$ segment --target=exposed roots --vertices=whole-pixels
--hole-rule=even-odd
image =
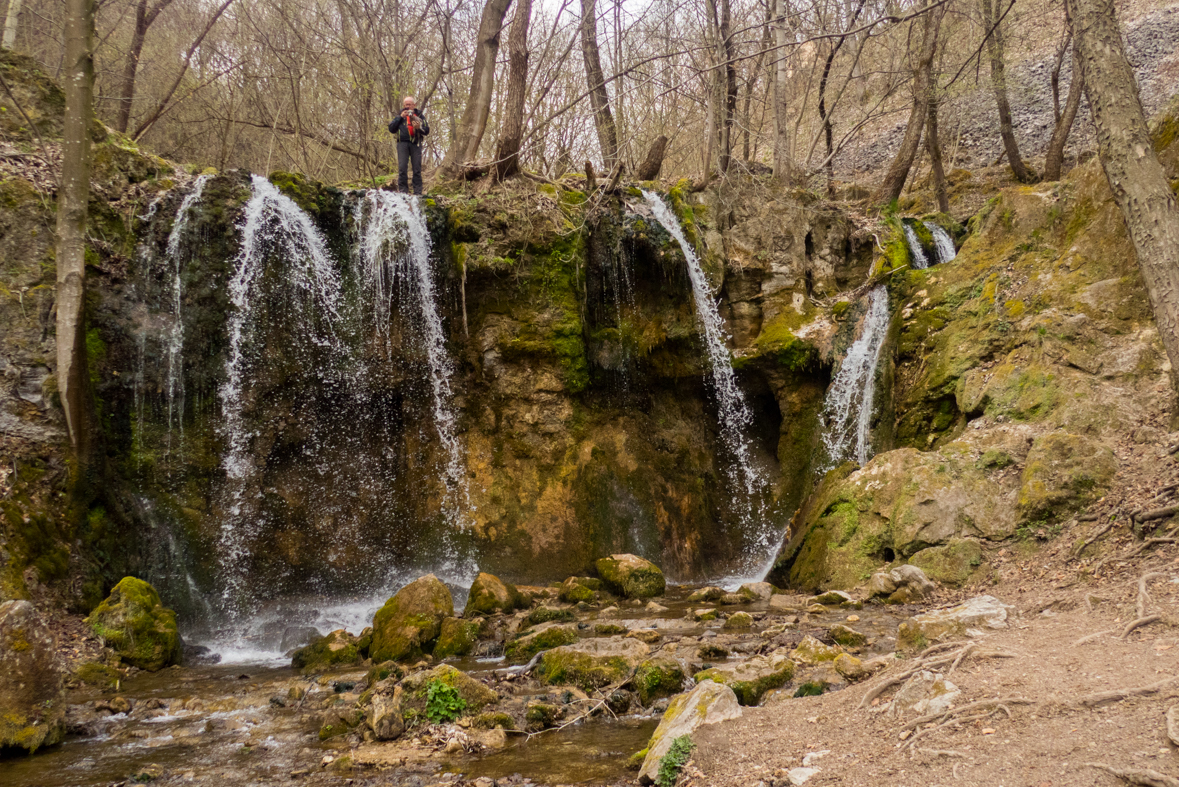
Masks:
[[[1108,634],[1114,633],[1115,629],[1107,629],[1083,637],[1075,641],[1072,645],[1073,648],[1090,642]]]
[[[1168,737],[1174,745],[1179,746],[1179,705],[1176,705],[1167,710],[1166,717],[1166,729]]]
[[[1034,700],[1017,696],[978,701],[938,713],[929,714],[917,718],[904,725],[903,729],[911,729],[932,722],[940,720],[946,720],[951,717],[958,716],[968,711],[989,708],[1003,709],[1010,713],[1005,706],[1012,705],[1028,705],[1035,704]],[[988,713],[984,716],[992,715]]]
[[[1101,763],[1086,763],[1086,766],[1106,771],[1112,775],[1130,784],[1139,785],[1146,787],[1179,787],[1179,779],[1174,778],[1150,769],[1120,769]]]
[[[1179,681],[1179,676],[1175,676],[1156,683],[1145,686],[1099,692],[1083,696],[1078,700],[1079,704],[1089,707],[1094,707],[1113,702],[1119,702],[1132,697],[1149,695],[1157,693]]]
[[[1133,631],[1138,628],[1163,619],[1163,616],[1159,614],[1146,615],[1130,622],[1123,630],[1120,636],[1121,639],[1124,639]]]
[[[915,663],[893,675],[886,676],[868,688],[857,707],[864,708],[891,687],[902,684],[911,677],[921,671],[934,670],[948,665],[947,678],[969,656],[979,659],[994,658],[1014,658],[1016,654],[994,651],[976,652],[977,642],[953,642],[934,645],[919,653]]]

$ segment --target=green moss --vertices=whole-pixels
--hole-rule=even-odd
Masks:
[[[682,667],[676,662],[669,659],[644,661],[636,670],[632,682],[640,702],[645,706],[650,706],[655,700],[677,694],[683,689],[683,684],[686,677]]]
[[[542,631],[522,635],[505,646],[505,656],[511,660],[527,660],[540,651],[547,650],[561,646],[571,644],[577,640],[577,636],[572,628],[563,626],[552,626]]]
[[[513,730],[517,729],[515,721],[512,716],[502,712],[488,712],[476,716],[472,721],[472,726],[478,729],[496,729]]]
[[[75,672],[75,677],[83,683],[102,689],[112,689],[116,687],[121,678],[121,672],[104,664],[93,662],[80,665]]]
[[[600,623],[594,625],[593,631],[596,636],[613,636],[626,635],[629,631],[626,627],[616,624],[607,624]]]
[[[756,706],[768,691],[782,687],[793,679],[795,669],[793,661],[785,660],[780,670],[763,674],[749,678],[743,678],[738,674],[717,668],[711,668],[697,673],[694,677],[697,683],[708,680],[726,685],[734,691],[740,704],[747,706]]]
[[[550,650],[543,654],[536,672],[542,683],[548,685],[574,685],[585,691],[590,691],[619,682],[626,677],[630,670],[626,660],[620,657],[594,657],[589,654],[564,648]]]
[[[572,621],[575,617],[571,609],[545,606],[542,605],[531,611],[529,615],[525,618],[525,625],[532,626],[550,622],[559,622]],[[590,591],[590,599],[592,600],[592,591]]]
[[[433,651],[434,658],[443,658],[470,654],[474,649],[477,642],[480,626],[478,622],[466,621],[456,618],[447,618],[442,622],[441,632]]]
[[[115,586],[109,597],[98,606],[87,620],[93,633],[114,649],[125,663],[154,672],[171,664],[179,663],[181,656],[181,644],[174,611],[163,607],[158,595],[152,585],[133,577],[126,577]]]

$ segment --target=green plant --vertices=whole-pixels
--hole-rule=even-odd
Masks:
[[[667,753],[661,758],[656,780],[657,787],[674,787],[680,772],[689,759],[691,754],[695,747],[689,736],[684,735],[674,739]]]
[[[452,722],[467,708],[467,702],[461,698],[457,690],[438,679],[434,679],[427,684],[426,691],[427,695],[426,714],[430,721],[435,724]]]
[[[811,696],[818,696],[823,694],[825,690],[825,685],[818,682],[808,682],[801,685],[792,696],[796,698]]]

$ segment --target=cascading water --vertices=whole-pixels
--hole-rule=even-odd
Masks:
[[[903,222],[904,233],[910,253],[912,267],[916,269],[925,269],[929,267],[930,262],[926,255],[915,230],[909,223]]]
[[[875,399],[876,371],[890,319],[887,289],[881,284],[872,289],[868,297],[868,309],[860,336],[850,347],[826,395],[820,423],[824,424],[823,445],[825,456],[819,468],[821,474],[850,459],[864,465],[870,458],[870,428]]]
[[[954,243],[951,237],[947,231],[939,225],[933,222],[925,221],[924,225],[930,232],[933,238],[937,258],[936,263],[943,264],[953,260],[956,256],[956,251]]]
[[[764,576],[776,554],[780,534],[767,519],[758,498],[765,492],[766,482],[753,466],[748,431],[753,419],[752,413],[737,383],[726,341],[724,326],[701,265],[691,245],[686,239],[677,219],[660,196],[644,189],[643,195],[655,218],[677,241],[686,259],[697,319],[703,336],[709,360],[713,387],[717,397],[721,439],[732,458],[730,476],[740,491],[739,505],[745,529],[746,542],[741,571],[758,572],[758,579]]]
[[[285,286],[291,288],[289,319],[309,324],[318,318],[326,323],[324,330],[312,332],[310,340],[331,346],[343,353],[335,336],[340,306],[340,279],[329,254],[325,240],[308,215],[266,179],[256,175],[252,177],[253,194],[243,211],[241,249],[233,264],[234,273],[228,285],[232,310],[229,321],[226,378],[219,391],[222,419],[222,432],[226,446],[223,463],[227,479],[227,514],[222,524],[219,544],[224,596],[231,617],[244,587],[244,560],[248,555],[257,524],[250,515],[244,489],[256,466],[249,450],[252,436],[243,414],[245,381],[248,371],[258,363],[263,349],[254,340],[254,309],[268,257],[278,253],[291,262]]]
[[[212,175],[204,174],[197,178],[190,193],[185,196],[178,209],[166,246],[166,253],[171,266],[173,320],[167,342],[167,365],[165,391],[167,406],[167,423],[169,439],[174,425],[174,419],[178,422],[183,440],[184,383],[183,372],[183,352],[184,334],[182,308],[183,289],[182,272],[187,258],[182,252],[182,243],[185,239],[193,208],[200,202],[205,186]]]
[[[445,336],[437,305],[437,296],[430,263],[431,238],[419,200],[407,195],[370,189],[357,204],[354,216],[360,235],[357,251],[364,280],[372,299],[374,327],[387,341],[395,291],[403,292],[400,312],[420,311],[422,341],[429,371],[433,421],[444,455],[442,479],[446,492],[444,511],[449,524],[448,537],[454,529],[466,527],[470,501],[462,452],[456,433],[456,418],[452,403],[453,365],[445,347]],[[461,577],[457,575],[471,573],[471,567],[464,565],[452,541],[446,548],[448,565],[440,567],[442,572],[469,583],[473,576]],[[398,279],[408,279],[409,288],[395,288]]]

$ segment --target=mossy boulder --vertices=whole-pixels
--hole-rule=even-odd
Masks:
[[[477,714],[488,706],[497,703],[500,699],[499,694],[478,680],[450,665],[444,664],[432,669],[411,673],[400,682],[405,694],[403,702],[405,709],[425,713],[428,685],[436,680],[456,690],[460,698],[466,703],[464,714]]]
[[[123,663],[154,672],[181,661],[183,644],[178,631],[175,612],[163,606],[158,594],[150,584],[134,577],[125,577],[114,588],[111,593],[87,618],[91,631],[117,652]]]
[[[699,727],[741,717],[742,709],[733,690],[727,686],[712,680],[703,680],[691,691],[673,698],[649,742],[639,775],[640,784],[651,784],[657,777],[660,763],[676,739],[692,734]]]
[[[593,602],[596,598],[595,589],[585,582],[584,578],[574,577],[569,577],[561,586],[558,592],[558,601],[572,604]]]
[[[963,586],[984,562],[983,550],[979,542],[974,539],[951,539],[947,544],[922,550],[914,554],[909,560],[909,564],[918,567],[932,580],[954,586]]]
[[[386,602],[374,615],[372,640],[369,653],[374,662],[411,660],[431,652],[440,633],[443,619],[454,616],[453,599],[449,590],[435,575],[429,574],[405,586]]]
[[[725,591],[721,588],[713,586],[707,586],[694,591],[688,596],[688,601],[694,603],[713,603],[718,601],[726,595]]]
[[[477,643],[481,626],[478,622],[452,617],[443,619],[439,637],[433,651],[434,658],[445,658],[451,656],[461,656],[470,654],[474,650]]]
[[[471,587],[463,616],[488,615],[499,613],[509,613],[524,606],[524,599],[515,586],[501,580],[492,574],[480,572]]]
[[[532,702],[527,705],[525,712],[525,720],[529,731],[537,731],[553,727],[562,717],[564,713],[563,709],[559,706],[541,702]]]
[[[662,571],[650,561],[632,554],[615,554],[597,561],[596,566],[598,574],[609,589],[616,594],[628,598],[645,598],[663,595],[666,589],[666,581]]]
[[[749,613],[743,612],[736,612],[729,616],[725,622],[723,628],[727,630],[746,629],[750,628],[753,624],[753,618]]]
[[[792,652],[791,656],[794,660],[804,664],[815,665],[834,661],[843,651],[837,647],[825,645],[812,636],[807,635]]]
[[[686,676],[683,666],[679,663],[670,659],[661,658],[644,661],[637,668],[632,682],[641,704],[648,707],[656,700],[680,693]]]
[[[511,715],[503,712],[489,712],[476,715],[472,721],[472,726],[478,729],[494,729],[515,730],[517,727],[515,720]]]
[[[292,657],[292,667],[300,670],[305,674],[317,673],[340,667],[359,663],[363,658],[358,647],[356,638],[343,629],[339,629],[319,638],[310,644],[296,651]]]
[[[866,635],[852,628],[842,624],[837,624],[828,629],[828,635],[833,641],[842,646],[856,648],[862,647],[867,644],[868,639]]]
[[[783,687],[793,679],[795,671],[795,662],[783,652],[755,657],[747,661],[732,665],[722,665],[713,667],[698,673],[694,676],[698,683],[711,680],[725,685],[732,689],[741,705],[756,706],[768,691]]]
[[[64,677],[58,661],[55,638],[49,627],[29,601],[17,600],[0,603],[0,749],[21,749],[31,753],[42,747],[60,742],[65,735],[64,714],[65,710]]]
[[[514,639],[505,646],[505,655],[509,660],[518,661],[526,661],[539,652],[566,645],[576,642],[578,638],[576,626],[553,623],[546,623]]]
[[[1027,522],[1060,520],[1104,494],[1117,472],[1118,462],[1111,449],[1103,443],[1087,436],[1057,431],[1037,437],[1029,451],[1022,475],[1018,503],[1021,520]]]
[[[544,652],[536,674],[545,685],[572,685],[588,691],[620,682],[628,676],[650,652],[649,647],[638,640],[622,637],[587,639],[574,645],[563,646]]]
[[[571,609],[562,607],[553,607],[545,605],[541,605],[532,610],[525,619],[525,624],[532,626],[550,622],[565,622],[574,620],[575,616]]]

